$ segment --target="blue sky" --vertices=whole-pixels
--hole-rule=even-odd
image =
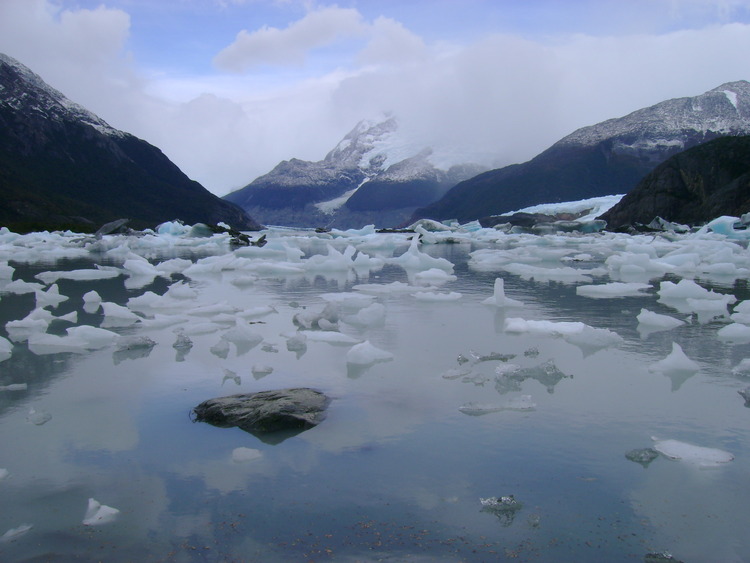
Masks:
[[[326,2],[307,0],[0,0],[0,50],[24,63],[59,90],[111,123],[160,147],[185,172],[219,195],[244,185],[285,158],[321,159],[357,121],[392,111],[400,120],[403,136],[416,145],[432,145],[444,163],[472,160],[496,166],[527,160],[572,130],[670,98],[697,95],[724,82],[750,78],[750,0],[399,0]]]

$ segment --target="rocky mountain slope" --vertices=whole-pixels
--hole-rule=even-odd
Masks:
[[[164,221],[179,219],[187,223],[213,223],[224,222],[237,229],[256,229],[261,227],[238,207],[220,199],[186,176],[159,149],[127,133],[114,129],[97,116],[71,101],[13,58],[0,53],[0,225],[16,230],[69,228],[88,231],[97,229],[101,224],[121,218],[130,219],[129,227],[138,228],[153,227]]]
[[[380,227],[396,226],[409,218],[415,209],[437,200],[451,187],[460,181],[475,175],[482,170],[479,166],[470,164],[453,166],[444,171],[431,162],[431,150],[412,146],[399,136],[397,119],[390,117],[379,121],[362,121],[354,127],[322,161],[313,162],[296,159],[281,162],[269,173],[260,177],[241,189],[226,195],[225,199],[240,206],[259,220],[267,224],[308,227],[333,226],[340,228],[360,227],[366,224],[373,223]]]
[[[681,224],[698,225],[723,215],[738,216],[750,212],[750,136],[720,138],[687,150],[670,158],[658,166],[650,173],[616,205],[600,217],[606,221],[610,231],[626,228],[638,223],[648,224],[656,217]]]
[[[724,84],[698,96],[673,99],[634,112],[626,116],[579,129],[562,139],[530,161],[486,172],[456,185],[440,200],[417,211],[413,218],[456,219],[466,221],[504,213],[536,204],[569,201],[628,192],[654,167],[676,153],[719,137],[750,134],[750,82],[740,81]]]

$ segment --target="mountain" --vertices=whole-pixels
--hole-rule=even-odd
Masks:
[[[87,231],[96,230],[101,224],[121,218],[130,219],[129,226],[136,228],[153,227],[164,221],[178,219],[190,224],[224,222],[237,229],[250,230],[261,228],[244,211],[212,194],[197,182],[191,180],[157,148],[127,133],[118,130],[48,85],[37,75],[11,57],[0,53],[0,225],[19,230],[70,228]]]
[[[238,205],[266,224],[307,227],[333,225],[339,228],[360,227],[371,222],[379,226],[396,226],[409,218],[415,209],[437,200],[453,185],[480,172],[482,168],[473,164],[456,165],[442,169],[432,163],[432,149],[415,147],[399,136],[397,120],[392,116],[378,121],[361,121],[321,161],[313,162],[296,159],[281,162],[270,172],[238,190],[227,195],[224,199]]]
[[[692,148],[673,156],[658,166],[612,208],[599,218],[606,220],[609,230],[621,230],[637,223],[648,224],[656,217],[681,224],[698,225],[723,215],[738,216],[750,212],[750,136],[720,138]]]
[[[425,217],[442,220],[453,218],[464,221],[505,213],[537,204],[570,201],[628,192],[654,167],[676,153],[719,137],[750,134],[750,82],[739,81],[724,84],[698,96],[668,100],[621,117],[580,129],[565,137],[528,162],[486,172],[456,185],[439,201],[418,210],[412,219]]]

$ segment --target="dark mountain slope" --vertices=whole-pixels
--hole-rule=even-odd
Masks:
[[[677,154],[661,164],[649,174],[615,206],[599,218],[606,220],[609,229],[614,230],[628,227],[636,223],[648,224],[656,217],[683,224],[698,225],[723,215],[738,216],[750,212],[750,136],[720,138]]]
[[[167,220],[180,219],[187,223],[223,221],[237,229],[256,229],[261,227],[238,207],[223,201],[189,178],[158,149],[140,139],[111,127],[98,117],[67,99],[14,59],[0,54],[0,224],[17,230],[63,228],[94,229],[104,223],[120,218],[130,218],[130,226],[137,228],[152,227]]]
[[[490,171],[457,184],[440,200],[417,211],[413,218],[426,217],[437,219],[455,218],[464,221],[505,213],[536,204],[560,202],[628,192],[642,177],[667,158],[685,149],[719,137],[750,134],[750,82],[739,81],[725,84],[696,97],[668,100],[622,117],[577,130],[528,162]]]

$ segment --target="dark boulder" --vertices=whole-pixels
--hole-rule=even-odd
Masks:
[[[316,426],[325,419],[326,413],[330,400],[324,393],[308,388],[290,388],[235,395],[210,399],[193,408],[194,421],[205,422],[221,428],[238,427],[270,443],[277,443],[285,438]]]

